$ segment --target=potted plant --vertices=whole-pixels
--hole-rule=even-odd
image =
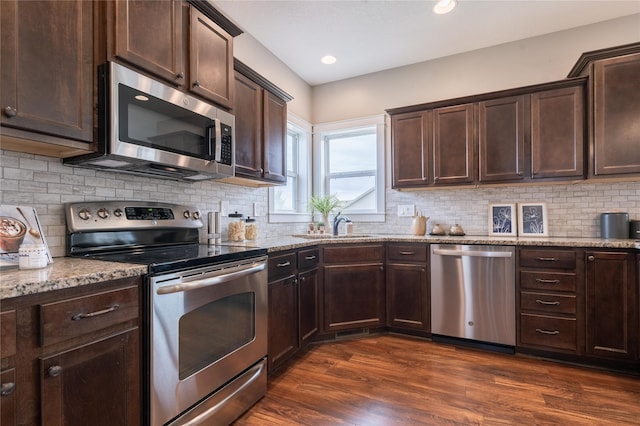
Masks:
[[[312,196],[309,202],[309,207],[313,215],[314,212],[317,211],[323,216],[323,225],[329,223],[328,215],[336,209],[342,207],[342,202],[338,199],[336,195],[325,195],[323,196]]]

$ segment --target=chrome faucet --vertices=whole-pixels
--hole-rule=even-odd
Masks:
[[[346,216],[341,216],[341,212],[338,212],[335,216],[333,220],[333,226],[332,228],[333,232],[333,236],[338,236],[338,227],[341,221],[350,222],[352,221]]]

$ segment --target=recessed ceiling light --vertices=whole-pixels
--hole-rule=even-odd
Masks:
[[[335,57],[331,55],[326,55],[321,58],[321,62],[324,64],[330,65],[336,63],[337,60],[336,57]]]
[[[439,14],[445,14],[450,12],[455,8],[457,4],[457,0],[440,0],[434,5],[433,9],[434,13]]]

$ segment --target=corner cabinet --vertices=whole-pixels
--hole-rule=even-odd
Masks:
[[[637,145],[640,138],[640,128],[636,119],[640,114],[640,42],[627,45],[583,53],[568,76],[585,75],[589,77],[589,127],[590,143],[593,148],[589,159],[590,165],[590,175],[597,176],[640,174],[640,150]]]
[[[181,0],[156,1],[126,0],[106,3],[107,13],[107,22],[113,19],[113,27],[106,27],[107,37],[107,58],[124,61],[225,108],[231,108],[233,101],[233,36],[201,11],[197,6],[204,7],[205,3],[199,2],[188,3]],[[234,35],[241,33],[239,29],[231,27],[230,31]],[[149,21],[154,23],[153,27],[148,26]]]
[[[241,62],[235,59],[235,95],[233,112],[235,116],[235,162],[236,166],[235,177],[243,179],[245,184],[259,186],[263,184],[286,184],[286,170],[287,102],[293,98],[275,86]],[[230,183],[236,183],[231,178]]]
[[[386,313],[384,259],[384,244],[351,244],[349,245],[329,245],[322,248],[322,262],[323,286],[322,290],[323,308],[323,333],[331,333],[345,331],[355,331],[375,327],[384,327],[386,323]]]
[[[2,79],[0,83],[0,119],[3,149],[62,157],[88,152],[93,139],[94,107],[93,89],[95,79],[93,53],[94,38],[93,23],[94,2],[81,1],[50,2],[18,1],[8,0],[0,2],[0,35],[2,42],[0,50]]]

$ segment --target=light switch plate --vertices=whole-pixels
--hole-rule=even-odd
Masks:
[[[415,204],[412,204],[408,205],[398,205],[398,217],[411,217],[415,216],[416,212],[416,208]]]

